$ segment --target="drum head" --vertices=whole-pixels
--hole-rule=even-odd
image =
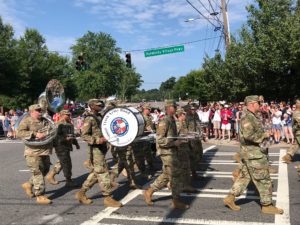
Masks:
[[[136,114],[140,114],[136,109],[136,113],[132,108],[114,108],[106,112],[102,120],[101,127],[102,132],[104,136],[108,141],[111,144],[115,146],[120,147],[126,146],[132,143],[135,139],[141,132],[140,130],[144,125],[144,120],[141,121]]]

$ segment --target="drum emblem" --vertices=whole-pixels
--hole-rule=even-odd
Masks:
[[[128,123],[125,119],[121,117],[116,117],[118,118],[113,119],[110,126],[112,133],[117,135],[119,137],[124,136],[128,131],[128,127],[129,129]]]

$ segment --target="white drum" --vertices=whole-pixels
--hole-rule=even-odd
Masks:
[[[132,107],[123,108],[119,107],[110,110],[106,112],[102,120],[101,127],[102,132],[104,136],[112,146],[121,147],[126,146],[130,144],[138,137],[142,136],[144,131],[144,120],[142,114],[136,109]]]

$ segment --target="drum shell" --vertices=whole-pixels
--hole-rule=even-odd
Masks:
[[[101,130],[104,136],[112,146],[121,147],[126,146],[130,144],[138,137],[143,135],[145,123],[142,114],[136,109],[132,107],[118,107],[111,109],[104,114],[101,124]]]

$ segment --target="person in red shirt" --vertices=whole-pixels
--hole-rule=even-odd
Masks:
[[[229,106],[226,104],[225,106],[224,104],[224,108],[221,112],[221,122],[222,136],[222,140],[225,140],[225,130],[227,130],[228,140],[229,142],[230,140],[230,132],[231,128],[230,119],[232,117],[232,113],[231,110],[228,109]]]
[[[55,113],[53,116],[53,120],[54,122],[58,122],[60,119],[60,114],[59,113]]]

